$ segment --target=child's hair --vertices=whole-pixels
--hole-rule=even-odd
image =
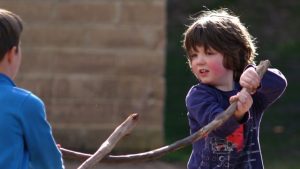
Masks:
[[[15,14],[11,12],[4,9],[0,9],[0,60],[1,62],[4,57],[5,53],[13,47],[15,46],[18,47],[20,39],[20,35],[23,29],[23,26],[21,18]]]
[[[221,9],[213,11],[205,11],[201,13],[199,17],[195,18],[193,22],[184,33],[183,47],[187,53],[187,58],[190,63],[190,58],[189,54],[192,50],[197,51],[196,48],[198,46],[203,46],[205,51],[211,48],[223,54],[224,56],[223,64],[225,68],[230,69],[234,71],[234,80],[237,81],[239,80],[240,76],[244,69],[248,64],[254,64],[254,59],[256,55],[256,47],[254,42],[254,38],[250,35],[246,27],[241,23],[239,18],[231,13],[226,9]]]

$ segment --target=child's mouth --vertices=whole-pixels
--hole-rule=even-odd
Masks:
[[[204,73],[210,72],[206,69],[200,69],[199,73],[200,71],[201,74]]]

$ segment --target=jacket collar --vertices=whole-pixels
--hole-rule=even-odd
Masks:
[[[2,73],[0,73],[0,85],[7,85],[16,86],[14,82],[11,80],[13,79],[11,79],[6,75]]]

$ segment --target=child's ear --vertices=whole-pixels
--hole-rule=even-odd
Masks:
[[[8,63],[12,63],[15,55],[17,54],[18,50],[16,46],[13,46],[12,48],[7,51],[7,59]]]

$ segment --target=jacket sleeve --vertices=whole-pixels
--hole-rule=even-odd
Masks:
[[[56,145],[55,141],[52,135],[52,131],[51,127],[46,118],[45,108],[43,102],[37,97],[32,94],[30,94],[25,100],[20,108],[22,112],[23,117],[22,119],[22,123],[24,131],[24,135],[25,145],[28,150],[30,167],[32,168],[55,169],[60,169],[64,168],[63,163],[62,156]]]
[[[224,111],[226,109],[222,108],[222,107],[214,93],[210,91],[205,88],[199,87],[193,87],[189,92],[186,98],[186,106],[188,110],[188,114],[189,124],[191,129],[191,133],[193,133],[197,131],[215,119],[215,117]],[[213,131],[212,134],[213,134],[220,137],[225,137],[232,133],[234,131],[239,127],[240,123],[232,116],[220,127]]]
[[[257,103],[258,104],[260,105],[261,111],[263,111],[267,108],[273,103],[282,95],[285,90],[287,86],[287,81],[284,75],[278,70],[270,67],[263,77],[261,81],[261,85],[253,96]]]

